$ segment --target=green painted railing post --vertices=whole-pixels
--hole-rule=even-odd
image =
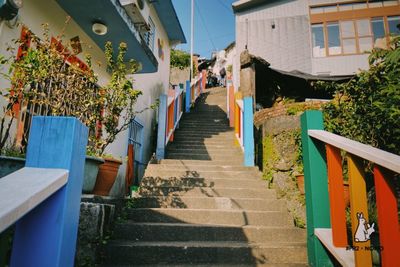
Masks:
[[[329,212],[330,208],[328,190],[326,156],[325,148],[324,144],[314,140],[308,136],[308,130],[312,129],[319,130],[323,130],[323,122],[322,111],[305,111],[301,117],[301,131],[303,154],[305,185],[306,208],[307,218],[307,237],[308,259],[310,266],[333,266],[327,252],[320,241],[314,234],[314,228],[330,228],[330,216]]]

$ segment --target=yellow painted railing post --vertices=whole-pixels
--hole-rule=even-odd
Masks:
[[[372,266],[371,252],[368,248],[370,247],[370,241],[364,237],[360,239],[360,233],[361,229],[359,227],[366,229],[364,223],[369,223],[367,201],[367,194],[363,162],[360,158],[352,155],[347,156],[349,180],[350,202],[353,245],[355,249],[355,265],[359,267],[367,267]]]

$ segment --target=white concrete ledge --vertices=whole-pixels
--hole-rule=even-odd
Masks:
[[[314,138],[336,147],[346,151],[352,154],[375,163],[379,165],[400,174],[400,156],[364,144],[323,130],[308,130],[308,135]]]
[[[15,172],[0,179],[0,232],[2,232],[34,208],[45,200],[63,186],[65,185],[68,179],[68,171],[60,169],[23,168]]]
[[[347,267],[354,267],[355,265],[354,255],[354,251],[350,250],[348,250],[345,248],[339,248],[334,246],[333,243],[332,234],[332,230],[329,228],[316,228],[315,230],[314,228],[314,233],[318,238],[321,242],[330,252],[338,261],[342,266]]]

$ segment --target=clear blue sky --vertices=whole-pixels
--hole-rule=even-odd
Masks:
[[[199,54],[203,57],[210,58],[212,51],[224,49],[230,43],[235,40],[235,27],[233,11],[230,5],[237,0],[195,0],[195,19],[194,42],[194,52]],[[183,29],[187,40],[187,44],[177,46],[176,48],[190,52],[190,26],[191,0],[172,0]]]

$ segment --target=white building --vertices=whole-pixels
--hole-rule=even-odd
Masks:
[[[272,68],[285,71],[291,71],[295,70],[316,75],[347,75],[356,73],[360,69],[368,68],[368,55],[366,51],[370,50],[379,43],[387,43],[390,34],[399,34],[400,30],[396,27],[400,22],[400,1],[396,0],[382,1],[366,1],[304,0],[280,0],[276,1],[256,0],[241,0],[233,3],[236,21],[236,47],[239,55],[247,46],[249,53],[262,58],[269,62]],[[240,60],[238,55],[235,62],[234,69],[235,76],[240,78]],[[237,80],[235,88],[240,84]]]
[[[142,69],[140,73],[134,75],[134,86],[143,92],[137,103],[137,111],[148,107],[156,101],[161,93],[167,93],[169,88],[170,56],[171,47],[186,42],[185,37],[171,0],[156,1],[146,0],[31,0],[23,1],[23,5],[19,10],[17,17],[8,21],[2,20],[0,26],[0,50],[2,55],[7,54],[6,48],[13,39],[18,39],[24,26],[40,36],[42,32],[41,23],[49,23],[51,31],[55,36],[61,32],[67,16],[72,18],[65,32],[65,40],[78,36],[83,45],[83,52],[77,56],[83,60],[85,53],[91,54],[94,62],[100,62],[101,66],[94,64],[95,71],[99,78],[99,86],[105,85],[110,77],[105,68],[105,56],[103,51],[106,41],[112,41],[116,48],[120,42],[126,42],[128,46],[127,58],[132,58],[140,62]],[[127,152],[128,143],[134,143],[136,149],[135,154],[136,166],[140,166],[137,173],[141,174],[151,155],[151,144],[156,121],[156,112],[152,109],[138,115],[132,124],[131,129],[121,133],[115,142],[107,147],[106,152],[125,159]],[[111,194],[119,194],[123,188],[125,176],[125,167],[122,167]],[[97,35],[92,28],[94,22],[99,22],[107,27],[107,33],[103,35]],[[135,15],[129,13],[135,8]],[[3,2],[12,2],[15,0],[8,0]],[[8,87],[4,83],[3,88]],[[15,129],[13,135],[17,134]]]

